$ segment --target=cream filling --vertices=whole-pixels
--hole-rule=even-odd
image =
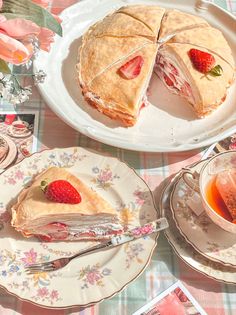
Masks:
[[[36,229],[31,229],[23,232],[29,236],[32,235],[37,235],[46,236],[54,240],[77,240],[83,238],[93,238],[106,236],[110,236],[118,234],[123,231],[122,225],[118,223],[112,223],[110,222],[101,224],[101,222],[93,225],[88,224],[83,226],[75,225],[70,226],[59,223],[58,226],[50,224],[40,227]]]
[[[158,54],[155,69],[156,73],[169,90],[173,93],[179,95],[183,97],[190,103],[194,105],[196,103],[195,102],[192,90],[190,84],[185,77],[183,73],[176,63],[172,60],[169,58],[165,56],[165,57],[160,54]]]

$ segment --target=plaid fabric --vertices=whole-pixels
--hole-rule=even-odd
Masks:
[[[236,314],[236,287],[231,285],[226,285],[212,280],[191,269],[176,256],[162,233],[161,234],[158,241],[158,245],[152,257],[150,264],[140,277],[131,283],[121,292],[112,298],[95,305],[82,310],[77,308],[66,310],[51,310],[43,309],[28,303],[23,302],[12,296],[2,289],[0,289],[0,315],[16,315],[20,314],[27,315],[123,315],[129,315],[160,293],[172,284],[179,278],[209,315],[231,315]],[[198,160],[201,155],[201,151],[181,152],[167,154],[135,152],[116,148],[103,144],[86,137],[69,127],[56,116],[47,106],[35,88],[33,94],[29,102],[20,108],[27,109],[39,109],[40,113],[39,117],[38,146],[38,150],[46,148],[75,146],[76,145],[91,148],[103,152],[107,152],[125,161],[139,173],[146,181],[157,197],[164,184],[166,178],[171,174],[177,172],[180,168]],[[76,0],[51,0],[51,12],[58,14],[66,7],[76,2]],[[216,4],[233,13],[236,13],[236,1],[214,0]],[[1,108],[6,110],[12,108],[5,104]]]

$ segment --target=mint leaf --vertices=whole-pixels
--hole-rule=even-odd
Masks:
[[[4,60],[0,59],[0,72],[7,74],[10,74],[11,72],[10,67],[9,69],[8,65]]]
[[[44,27],[51,30],[57,34],[61,36],[62,36],[62,28],[59,22],[45,9],[35,4],[29,0],[4,0],[3,3],[1,10],[0,8],[0,13],[4,15],[7,19],[11,19],[20,18],[32,21],[36,24],[41,27]]]
[[[216,65],[215,67],[211,69],[208,73],[209,74],[213,76],[221,76],[223,72],[223,70],[221,66],[220,65]]]

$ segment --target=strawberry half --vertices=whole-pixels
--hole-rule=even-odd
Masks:
[[[41,188],[45,194],[45,195],[48,200],[60,203],[75,204],[77,204],[81,202],[81,196],[79,193],[68,181],[64,180],[56,180],[48,184],[46,181],[42,181],[41,184]]]
[[[140,73],[143,65],[144,64],[144,60],[142,56],[137,56],[127,62],[118,69],[120,70],[118,70],[121,75],[127,79],[133,79],[137,77]]]
[[[203,51],[196,49],[190,49],[189,51],[189,55],[192,63],[195,68],[195,69],[204,74],[210,74],[214,76],[221,76],[223,71],[222,67],[220,65],[216,65],[215,67],[215,59],[213,55],[204,51]]]

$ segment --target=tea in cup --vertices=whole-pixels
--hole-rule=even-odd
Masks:
[[[29,124],[27,122],[19,120],[17,120],[13,122],[12,125],[12,131],[15,133],[19,134],[23,134],[27,132],[28,130]]]
[[[193,172],[189,169],[183,169],[183,178],[186,184],[199,193],[206,213],[210,217],[213,222],[228,232],[236,234],[236,150],[232,150],[230,151],[222,152],[205,161],[199,173]]]

